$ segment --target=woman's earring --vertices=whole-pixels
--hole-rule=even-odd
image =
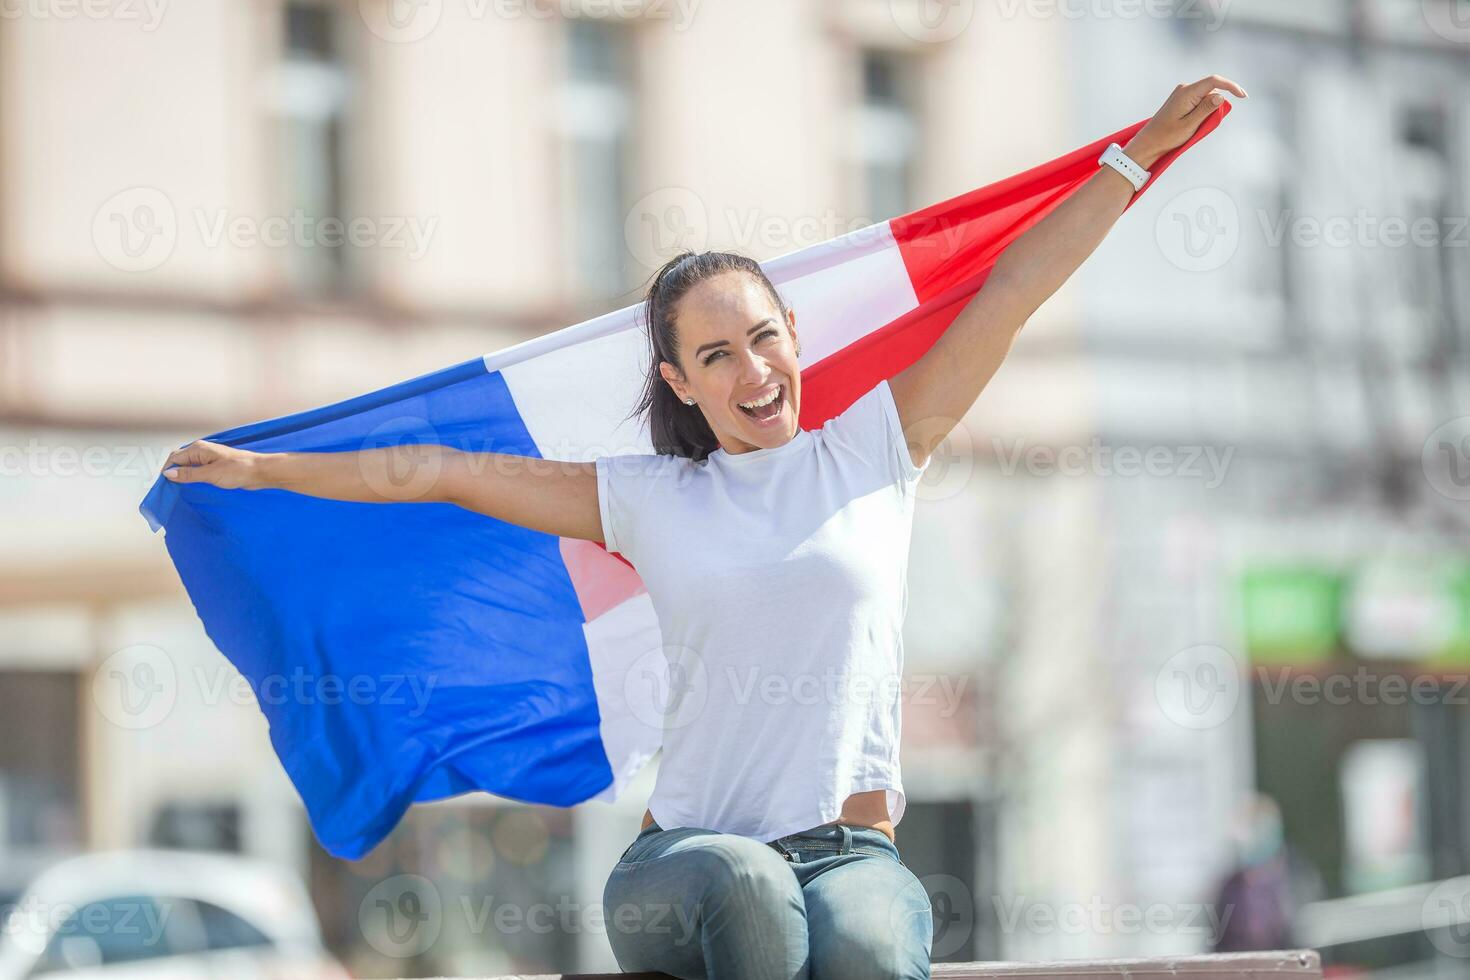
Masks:
[[[695,399],[691,398],[687,398],[684,400],[686,405],[691,405],[691,406],[695,404]]]

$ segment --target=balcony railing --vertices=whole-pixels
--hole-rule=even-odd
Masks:
[[[934,965],[931,975],[938,980],[1000,980],[1004,978],[1057,978],[1061,980],[1222,980],[1316,980],[1322,976],[1320,958],[1316,952],[1307,950],[1193,956],[1089,961],[1082,960],[1032,963],[947,963]],[[661,973],[618,973],[558,977],[553,975],[506,977],[497,980],[673,980]]]

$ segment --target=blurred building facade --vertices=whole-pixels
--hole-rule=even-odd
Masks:
[[[168,450],[197,435],[354,395],[635,302],[650,271],[680,248],[728,248],[766,259],[986,184],[1148,116],[1176,82],[1220,70],[1252,92],[1218,134],[1179,161],[1033,322],[925,485],[912,554],[904,765],[911,806],[899,842],[936,897],[936,958],[1044,958],[1198,951],[1209,942],[1199,907],[1231,861],[1232,810],[1256,786],[1281,795],[1288,831],[1322,867],[1332,893],[1464,874],[1466,814],[1446,786],[1465,734],[1463,708],[1314,707],[1262,688],[1261,664],[1307,677],[1354,658],[1449,678],[1466,644],[1464,474],[1453,468],[1467,399],[1467,250],[1453,237],[1470,170],[1470,37],[1420,3],[1183,4],[1164,17],[1027,3],[485,2],[159,0],[155,5],[38,3],[0,21],[0,435],[7,454],[0,545],[0,856],[155,843],[235,849],[278,859],[308,877],[329,939],[364,974],[611,968],[605,937],[585,916],[641,815],[653,772],[618,803],[555,811],[475,798],[415,809],[379,852],[348,866],[315,848],[249,692],[210,644],[137,505]],[[405,949],[376,936],[359,913],[382,884],[406,873],[430,879],[455,912],[432,949]],[[1300,224],[1352,218],[1363,208],[1372,220],[1434,218],[1440,242],[1393,249],[1356,231],[1345,247],[1313,243]],[[1402,792],[1424,816],[1423,838],[1384,846],[1385,818],[1350,802]],[[578,926],[497,929],[485,902],[558,903]],[[1168,913],[1156,928],[1127,928],[1122,916],[1160,903]],[[1352,762],[1343,757],[1373,719],[1372,747]],[[1308,750],[1308,735],[1329,725],[1343,733]],[[1352,822],[1354,844],[1319,831]]]

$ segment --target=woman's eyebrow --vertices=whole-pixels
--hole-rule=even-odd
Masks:
[[[699,346],[694,353],[696,357],[700,356],[705,350],[728,345],[728,340],[713,341]],[[747,335],[751,334],[764,327],[774,322],[773,318],[767,317],[748,329]]]

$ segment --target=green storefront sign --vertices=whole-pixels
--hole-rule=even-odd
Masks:
[[[1343,655],[1411,661],[1424,666],[1462,666],[1470,662],[1470,563],[1428,558],[1417,564],[1379,562],[1344,572],[1312,566],[1290,565],[1265,566],[1248,569],[1239,580],[1242,629],[1251,662],[1262,664],[1312,665]]]

